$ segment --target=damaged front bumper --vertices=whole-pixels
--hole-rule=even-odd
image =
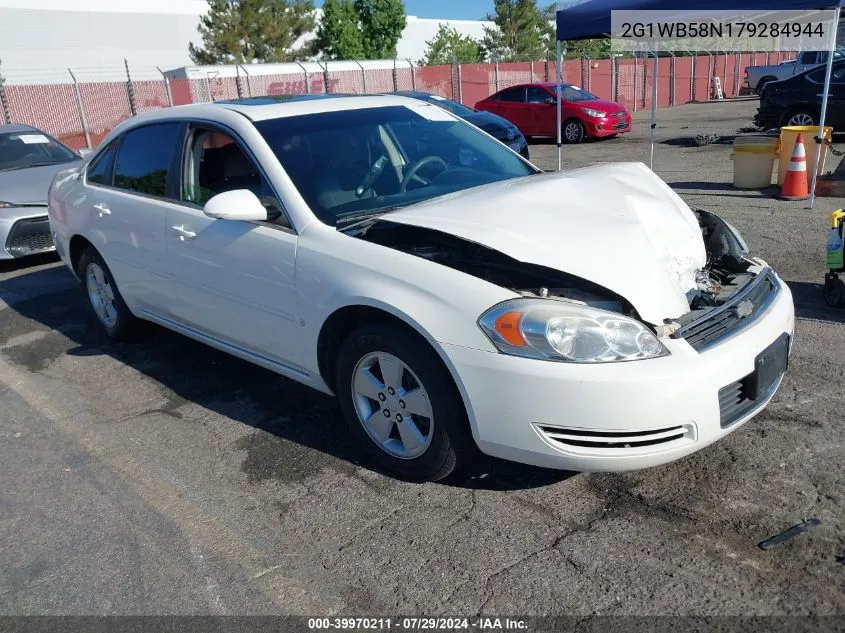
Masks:
[[[777,341],[792,335],[794,327],[794,308],[789,288],[772,272],[777,291],[750,325],[698,352],[685,339],[663,339],[671,355],[643,361],[587,365],[532,360],[449,345],[442,346],[460,381],[459,387],[466,402],[475,439],[481,450],[489,455],[538,466],[579,471],[619,471],[643,468],[672,461],[713,443],[758,413],[768,403],[780,382],[781,374],[769,378],[768,388],[755,393],[743,393],[743,385],[755,384],[761,361]]]

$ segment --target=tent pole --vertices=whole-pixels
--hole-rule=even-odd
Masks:
[[[655,134],[657,123],[657,109],[658,87],[658,63],[657,46],[655,46],[654,54],[653,73],[652,80],[653,84],[652,89],[652,103],[650,129],[649,166],[649,168],[653,170]]]
[[[562,108],[561,71],[562,59],[561,44],[560,40],[556,40],[556,109],[557,131],[557,170],[562,171]]]
[[[819,126],[819,131],[817,136],[816,159],[811,181],[809,209],[812,209],[815,201],[815,194],[817,182],[818,170],[822,152],[822,141],[824,138],[824,131],[826,119],[826,113],[830,89],[831,78],[834,54],[836,50],[837,31],[841,13],[841,6],[837,5],[834,11],[833,30],[829,50],[820,117]]]

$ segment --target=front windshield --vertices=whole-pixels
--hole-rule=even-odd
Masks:
[[[43,133],[35,130],[0,133],[0,171],[8,171],[48,165],[60,164],[70,162],[78,158],[72,151],[54,139]]]
[[[332,226],[342,225],[358,218],[391,210],[468,188],[537,173],[535,168],[492,138],[432,105],[420,103],[416,105],[381,107],[328,112],[260,121],[255,124],[276,155],[300,193],[320,220]]]
[[[560,88],[560,93],[563,97],[564,101],[574,102],[592,100],[597,100],[598,97],[578,87],[570,85],[562,85]]]

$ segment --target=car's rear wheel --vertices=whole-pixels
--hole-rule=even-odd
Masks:
[[[568,144],[577,144],[582,142],[585,137],[585,129],[582,123],[575,119],[571,119],[564,122],[562,133],[563,141]]]
[[[469,463],[477,451],[469,429],[465,408],[456,387],[434,351],[425,341],[402,329],[387,325],[373,325],[359,328],[350,334],[340,348],[336,366],[336,390],[342,412],[352,433],[379,466],[405,479],[417,481],[437,481]]]
[[[124,340],[130,337],[136,327],[137,319],[132,315],[119,292],[109,269],[99,254],[93,247],[89,247],[83,253],[79,261],[77,272],[85,288],[89,307],[95,319],[104,330],[109,337],[115,340]]]
[[[816,114],[806,109],[800,109],[796,110],[793,110],[784,117],[784,125],[789,126],[797,126],[812,127],[818,125]]]

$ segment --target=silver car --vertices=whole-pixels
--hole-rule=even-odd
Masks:
[[[10,124],[0,126],[0,260],[22,257],[55,250],[47,215],[47,198],[50,185],[56,174],[81,160],[81,156],[44,132],[26,125]]]

